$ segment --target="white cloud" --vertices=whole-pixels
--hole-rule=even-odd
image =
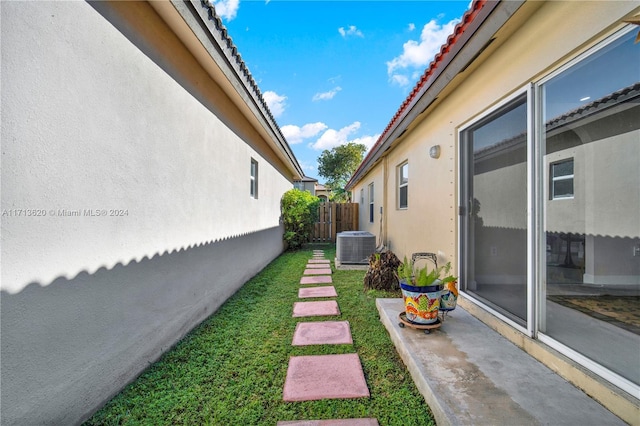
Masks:
[[[344,39],[345,37],[350,36],[364,37],[363,33],[355,26],[351,25],[346,29],[343,27],[338,28],[338,31]]]
[[[372,146],[376,143],[380,136],[380,134],[375,134],[377,135],[369,136],[362,136],[364,137],[354,139],[348,142],[351,142],[359,144],[364,144],[366,147],[368,152],[370,150]]]
[[[233,20],[236,17],[239,6],[240,0],[208,0],[209,4],[213,5],[218,16],[229,21]]]
[[[321,93],[317,93],[313,96],[312,100],[314,101],[325,100],[329,100],[333,98],[337,93],[338,92],[342,90],[339,86],[327,92]]]
[[[313,137],[317,135],[328,127],[327,125],[321,122],[314,123],[309,123],[304,125],[300,127],[293,125],[286,125],[281,127],[281,130],[286,139],[289,144],[296,144],[300,143],[305,139]]]
[[[402,87],[409,85],[411,82],[407,76],[398,74],[397,74],[390,76],[390,78],[391,82],[396,84]]]
[[[456,19],[442,25],[438,24],[436,20],[432,20],[423,27],[419,41],[410,40],[403,44],[403,53],[399,56],[387,62],[387,69],[390,80],[395,84],[404,85],[411,83],[406,75],[418,68],[424,69],[440,50],[441,46],[446,43],[447,37],[454,32],[455,26],[460,20]]]
[[[306,161],[299,161],[300,166],[302,167],[303,171],[308,172],[315,172],[317,168],[316,169],[316,164],[318,163],[313,163],[313,164]]]
[[[415,30],[415,25],[414,23],[410,23],[408,26],[408,30],[411,32]]]
[[[281,116],[284,111],[285,106],[285,102],[287,98],[286,96],[280,95],[272,91],[267,91],[263,93],[263,98],[267,104],[271,112],[276,119]]]

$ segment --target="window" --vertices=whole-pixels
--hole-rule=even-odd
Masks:
[[[623,324],[608,320],[606,315],[594,314],[592,308],[586,310],[579,305],[589,299],[589,306],[599,306],[603,313],[619,309],[620,304],[613,308],[612,294],[616,294],[616,304],[628,301],[627,315],[640,315],[640,302],[628,296],[640,292],[640,269],[637,255],[630,248],[640,242],[640,175],[637,171],[640,163],[640,104],[637,100],[640,86],[640,50],[634,42],[637,30],[628,28],[600,44],[539,82],[536,87],[542,119],[537,124],[542,134],[539,150],[549,178],[546,200],[538,206],[544,223],[538,239],[541,261],[540,269],[541,285],[539,311],[539,332],[570,348],[628,381],[623,381],[608,372],[604,376],[635,393],[640,387],[640,368],[630,369],[629,365],[638,365],[638,345],[631,339],[638,339],[638,329],[631,330]],[[598,342],[598,347],[616,347],[615,356],[599,351],[593,342]],[[588,295],[577,296],[572,290],[588,288]],[[557,202],[563,199],[572,202]]]
[[[256,160],[252,159],[251,158],[250,181],[250,196],[255,199],[259,198],[258,197],[258,164]]]
[[[550,177],[551,175],[551,186],[550,191],[552,200],[563,199],[569,199],[573,198],[574,192],[574,161],[572,157],[571,159],[551,164]]]
[[[398,167],[398,206],[400,209],[404,209],[408,207],[408,181],[409,177],[408,166],[408,162],[406,162]]]
[[[368,188],[369,204],[369,222],[372,223],[374,222],[374,185],[375,184],[371,183]]]

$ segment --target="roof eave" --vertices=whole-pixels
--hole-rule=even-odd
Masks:
[[[167,2],[161,1],[148,1],[151,5],[176,33],[190,50],[204,48],[211,59],[211,66],[205,67],[211,76],[240,108],[252,124],[288,168],[295,179],[303,177],[304,173],[269,109],[256,83],[237,50],[220,19],[212,6],[201,0],[171,0]],[[188,26],[190,34],[184,30]],[[178,15],[182,19],[175,19]]]
[[[476,0],[469,11],[463,15],[463,19],[427,69],[411,93],[403,103],[379,139],[360,165],[347,184],[346,189],[351,190],[370,170],[398,138],[400,138],[413,122],[437,99],[440,94],[457,75],[462,72],[478,58],[479,54],[491,41],[497,32],[515,13],[526,0],[497,1]]]

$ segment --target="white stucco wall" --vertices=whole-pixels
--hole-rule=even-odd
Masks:
[[[257,132],[240,128],[242,116],[224,95],[213,99],[216,109],[194,97],[194,87],[187,88],[138,48],[145,40],[135,44],[86,2],[1,2],[2,201],[1,416],[2,425],[73,424],[84,419],[216,309],[246,281],[283,251],[279,204],[282,194],[293,186],[286,172],[265,160],[265,141],[243,140],[245,134],[257,139]],[[259,197],[252,199],[249,192],[251,158],[259,162]],[[218,115],[219,110],[234,118],[232,128]],[[160,18],[151,15],[139,25],[150,25]],[[112,210],[122,210],[121,216],[111,216]]]
[[[280,195],[292,185],[191,95],[84,2],[8,2],[2,5],[2,209],[10,212],[2,218],[2,289],[14,294],[32,281],[45,285],[60,275],[70,278],[82,271],[88,272],[200,244],[272,227],[278,224]],[[260,184],[258,201],[249,197],[250,158],[259,160]],[[107,210],[107,217],[60,217],[59,210],[86,210]],[[14,217],[12,210],[37,210],[38,217]],[[111,209],[126,209],[127,217],[109,217]]]

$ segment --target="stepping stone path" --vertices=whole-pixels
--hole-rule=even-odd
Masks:
[[[294,356],[290,357],[283,393],[283,400],[290,402],[329,399],[342,399],[371,397],[357,352],[349,354]],[[349,321],[307,321],[298,323],[293,336],[292,346],[300,346],[342,344],[353,344]],[[300,281],[300,285],[317,284],[332,284],[330,260],[325,259],[323,250],[313,250],[313,258],[309,260]],[[318,316],[335,316],[341,314],[336,300],[294,302],[293,317],[300,318],[308,318]],[[303,426],[379,426],[377,419],[371,418],[308,420],[298,421],[280,421],[276,425]],[[298,298],[331,297],[338,297],[334,286],[301,287],[298,291]]]
[[[300,279],[300,284],[315,284],[328,283],[332,283],[332,277],[330,276],[305,276]]]
[[[309,269],[305,269],[304,274],[305,275],[331,275],[331,269],[329,268],[315,269],[311,268]]]
[[[334,286],[318,286],[320,287],[300,288],[298,292],[298,297],[301,298],[326,297],[338,297]]]

